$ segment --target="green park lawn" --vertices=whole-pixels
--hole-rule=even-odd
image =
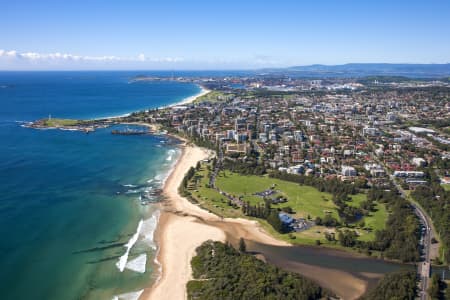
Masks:
[[[367,217],[366,215],[363,219],[365,224],[364,228],[370,228],[370,231],[358,230],[360,234],[359,239],[363,241],[369,241],[374,240],[375,236],[375,231],[385,229],[386,221],[388,217],[388,213],[384,204],[377,203],[375,208],[375,212],[371,212]]]
[[[253,205],[264,202],[263,198],[254,194],[258,192],[262,192],[271,188],[274,183],[275,194],[270,197],[282,196],[287,198],[288,202],[275,205],[272,206],[280,208],[290,206],[294,211],[296,217],[308,218],[308,214],[313,220],[317,217],[324,217],[327,213],[331,213],[333,217],[338,218],[336,206],[332,201],[332,196],[328,193],[320,192],[315,188],[308,186],[299,186],[298,184],[264,176],[245,176],[227,171],[222,171],[219,175],[216,182],[218,188],[237,197],[241,196],[243,201],[248,201]]]
[[[200,169],[196,174],[191,182],[188,187],[188,189],[191,193],[194,200],[198,202],[202,207],[212,212],[217,215],[224,217],[242,217],[243,215],[240,208],[235,208],[229,205],[229,202],[227,198],[214,189],[206,187],[209,181],[208,176],[208,166],[203,163]]]
[[[206,94],[202,96],[196,98],[195,101],[196,103],[205,102],[213,102],[211,103],[217,102],[224,101],[227,95],[221,92],[217,91],[211,91]]]
[[[73,126],[79,124],[80,122],[79,120],[69,119],[63,119],[53,118],[51,119],[44,120],[44,125],[50,127]]]
[[[359,207],[361,202],[365,201],[367,199],[365,194],[361,193],[360,194],[352,195],[350,195],[351,200],[346,203],[350,206],[356,207]]]
[[[285,203],[271,205],[280,208],[289,206],[293,209],[295,218],[301,217],[305,218],[309,217],[313,220],[317,217],[323,218],[327,213],[340,220],[336,206],[332,201],[331,194],[319,191],[313,187],[307,186],[302,186],[298,184],[264,176],[246,176],[228,171],[221,171],[216,181],[216,185],[219,189],[236,197],[240,197],[244,201],[248,201],[252,204],[264,203],[263,198],[254,194],[270,189],[272,185],[275,192],[271,197],[283,196],[289,200]],[[203,164],[188,187],[194,199],[204,208],[220,216],[227,217],[245,217],[240,208],[233,208],[226,197],[215,190],[207,187],[208,181],[208,172],[207,165]],[[323,244],[333,247],[340,247],[334,243],[326,241],[324,237],[324,232],[335,232],[335,228],[328,228],[321,226],[315,226],[305,231],[286,234],[278,234],[265,220],[257,219],[271,234],[279,238],[295,244],[307,244],[314,245],[318,239]],[[363,218],[364,224],[362,229],[359,224],[349,224],[349,227],[341,227],[341,229],[352,229],[358,232],[360,240],[369,241],[374,239],[375,231],[384,229],[388,213],[384,204],[377,203],[376,210]],[[366,194],[352,195],[349,204],[358,207],[360,203],[366,199]]]

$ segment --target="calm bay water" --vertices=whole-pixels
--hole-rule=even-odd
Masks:
[[[177,102],[200,91],[196,85],[171,82],[129,83],[129,79],[136,74],[128,72],[0,72],[0,236],[0,290],[4,299],[110,299],[115,295],[141,290],[155,275],[153,260],[155,249],[151,235],[145,236],[155,225],[155,208],[151,205],[141,206],[138,193],[159,187],[176,157],[177,147],[165,138],[152,136],[115,136],[110,134],[110,129],[103,129],[89,135],[80,132],[53,130],[36,130],[21,127],[19,121],[29,121],[48,116],[71,118],[90,118],[118,115],[141,109],[161,106]],[[141,220],[141,233],[125,259],[127,244],[131,242]],[[121,256],[124,271],[120,272],[118,264]]]

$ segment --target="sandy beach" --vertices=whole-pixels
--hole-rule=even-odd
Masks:
[[[172,107],[185,105],[193,102],[198,98],[209,93],[211,91],[200,85],[198,85],[201,89],[199,93],[184,99],[179,102],[165,106],[159,107],[158,109],[168,108]],[[127,117],[131,115],[131,111],[130,113],[124,113],[124,114],[105,117],[99,118],[94,119],[94,120],[99,119],[97,120],[110,119],[115,119],[120,118]],[[140,123],[139,124],[135,124],[133,125],[138,125],[145,126],[149,124]],[[131,122],[130,125],[132,125]]]
[[[211,91],[201,86],[200,85],[201,90],[198,94],[188,97],[184,99],[180,102],[169,105],[164,107],[160,107],[160,109],[164,108],[168,108],[172,107],[185,105],[194,102],[197,98],[207,94]],[[160,125],[156,124],[152,124],[143,122],[125,122],[124,125],[134,125],[147,127],[152,131],[157,133],[160,129]],[[130,113],[119,116],[104,118],[107,119],[111,119],[121,117],[126,117],[130,115]],[[179,137],[176,138],[180,139]]]
[[[195,254],[195,249],[205,241],[210,240],[225,241],[227,234],[252,239],[264,243],[276,245],[288,245],[285,243],[277,240],[264,232],[256,222],[243,219],[223,219],[197,206],[178,194],[178,188],[184,176],[190,167],[195,166],[198,161],[211,157],[209,151],[190,145],[183,145],[183,151],[175,167],[165,183],[163,193],[166,199],[162,204],[161,216],[156,233],[156,240],[159,246],[157,259],[161,266],[162,273],[159,280],[151,287],[144,292],[140,299],[186,299],[186,283],[191,277],[190,261]],[[220,222],[221,226],[214,226]]]
[[[183,146],[183,152],[172,172],[165,182],[163,194],[166,198],[162,206],[162,210],[160,219],[156,233],[156,240],[159,246],[159,250],[157,259],[161,266],[162,273],[160,278],[157,282],[149,291],[145,291],[141,299],[186,299],[186,284],[191,276],[191,272],[190,261],[195,253],[195,249],[203,242],[210,239],[220,241],[225,241],[225,234],[217,228],[196,222],[197,220],[196,216],[206,216],[209,214],[193,204],[178,194],[178,188],[184,176],[190,167],[195,165],[198,161],[208,157],[208,153],[200,148],[188,146]]]
[[[174,106],[183,105],[188,104],[193,102],[198,98],[209,93],[211,91],[201,86],[200,85],[201,90],[199,93],[190,97],[188,97],[182,101],[169,106],[169,107]]]
[[[186,98],[179,102],[169,105],[158,108],[160,109],[173,107],[186,105],[193,102],[198,98],[209,93],[211,91],[200,85],[199,86],[201,89],[199,93],[192,96]]]
[[[166,180],[163,190],[164,200],[161,204],[161,215],[155,235],[155,239],[159,246],[158,254],[156,259],[161,266],[161,272],[160,277],[155,284],[145,289],[140,299],[149,300],[168,300],[187,299],[186,283],[192,278],[190,262],[195,253],[195,249],[207,240],[224,241],[242,238],[269,245],[280,246],[291,246],[287,242],[278,240],[270,235],[255,221],[239,218],[235,219],[223,218],[211,213],[192,203],[178,194],[178,189],[185,175],[191,166],[195,166],[197,162],[208,158],[212,155],[210,151],[186,143],[182,145],[182,153],[170,175]],[[367,282],[360,277],[336,270],[309,265],[302,265],[293,268],[298,272],[314,280],[323,286],[332,290],[344,299],[357,299],[367,290]]]

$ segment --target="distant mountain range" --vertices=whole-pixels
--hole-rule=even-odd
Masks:
[[[429,78],[450,77],[450,64],[400,64],[378,63],[348,63],[350,64],[336,65],[322,65],[318,64],[305,66],[295,66],[286,68],[268,69],[261,70],[261,72],[272,74],[281,73],[303,77],[352,77],[375,76],[402,76],[420,78]]]

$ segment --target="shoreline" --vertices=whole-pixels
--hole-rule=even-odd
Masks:
[[[169,105],[160,107],[157,109],[169,108],[178,106],[182,106],[194,102],[196,99],[209,93],[212,91],[206,88],[201,85],[197,84],[200,88],[201,89],[200,92],[192,96],[190,96],[184,99],[179,102]]]
[[[155,232],[154,239],[158,248],[155,260],[160,272],[156,281],[146,288],[139,299],[143,300],[178,299],[187,299],[186,283],[192,278],[190,261],[195,254],[195,249],[207,240],[235,243],[241,237],[248,241],[272,246],[295,247],[289,243],[278,239],[269,234],[257,221],[241,218],[222,218],[189,201],[178,193],[178,188],[190,167],[195,167],[197,162],[211,157],[212,151],[193,145],[181,137],[173,136],[183,142],[180,146],[182,152],[176,161],[163,187],[164,201],[160,203],[160,217]],[[290,270],[312,280],[345,299],[359,299],[373,284],[374,280],[383,276],[378,273],[355,273],[330,267],[301,263],[290,263],[286,260],[287,265],[272,262],[280,267]],[[338,252],[342,255],[356,259],[363,258],[344,251],[329,249]]]
[[[210,239],[225,242],[225,236],[220,230],[208,225],[197,223],[195,218],[187,213],[203,213],[199,210],[195,212],[195,208],[190,210],[185,210],[183,200],[188,201],[178,194],[178,188],[185,174],[190,167],[195,165],[198,161],[210,157],[207,152],[197,147],[188,146],[184,144],[181,146],[182,152],[170,174],[167,178],[163,188],[163,195],[167,198],[160,206],[160,216],[154,239],[158,246],[157,254],[154,261],[160,266],[160,274],[158,274],[158,280],[154,282],[150,289],[144,291],[140,299],[179,299],[186,298],[186,293],[185,286],[191,275],[190,260],[195,253],[195,249],[204,241]],[[192,236],[191,232],[195,232],[195,236]]]
[[[247,240],[275,246],[293,246],[289,243],[279,240],[268,233],[257,221],[241,218],[222,218],[190,202],[178,194],[178,189],[185,174],[191,166],[195,166],[197,162],[209,157],[212,153],[193,145],[185,139],[177,135],[167,134],[171,137],[181,141],[180,148],[182,152],[172,166],[163,185],[163,195],[167,199],[160,204],[160,217],[154,233],[154,240],[157,246],[154,262],[157,267],[157,273],[156,280],[152,282],[151,286],[147,287],[138,299],[183,299],[187,298],[186,284],[192,278],[190,262],[195,253],[195,249],[207,240],[226,241],[235,241],[241,237]],[[355,299],[362,295],[367,289],[366,283],[347,273],[336,270],[306,265],[297,267],[301,272],[296,272],[316,281],[326,288],[332,290],[347,299]],[[350,286],[342,286],[342,282],[336,283],[339,287],[331,289],[328,280],[332,273],[342,278],[347,277],[347,283],[353,285],[354,291],[346,291]],[[197,98],[211,92],[199,85],[202,89],[198,94],[186,98],[179,102],[164,107],[166,108],[181,106],[194,102]],[[313,269],[318,273],[324,272],[325,282],[302,273],[311,273]],[[138,123],[127,123],[131,125],[145,126],[154,131],[158,131],[158,124]],[[113,119],[119,117],[109,117]]]
[[[289,247],[294,245],[271,236],[257,221],[241,218],[222,218],[192,203],[177,192],[186,173],[199,162],[212,156],[212,151],[194,145],[184,138],[177,135],[169,134],[169,136],[182,142],[180,145],[181,153],[173,165],[163,185],[163,195],[165,199],[159,204],[160,214],[154,234],[154,240],[157,246],[157,250],[154,262],[158,267],[157,279],[145,289],[139,299],[149,300],[156,299],[187,299],[186,283],[192,279],[191,260],[195,253],[196,248],[208,240],[227,242],[235,241],[241,237],[247,240],[268,245]],[[344,271],[318,267],[311,265],[304,265],[300,268],[309,273],[319,273],[324,272],[331,276],[338,275],[346,280],[336,283],[337,287],[329,284],[328,275],[324,274],[325,281],[319,276],[307,276],[326,288],[335,292],[345,299],[356,299],[363,295],[368,289],[368,282]],[[174,104],[163,107],[166,108],[180,106],[191,103],[199,97],[211,92],[201,86],[201,92]],[[159,129],[157,124],[138,123],[134,125],[140,125],[148,127],[155,131]]]
[[[162,109],[174,107],[189,104],[195,101],[196,99],[209,93],[212,91],[208,89],[199,84],[194,84],[197,85],[200,89],[200,90],[197,94],[184,98],[180,101],[175,103],[163,106],[157,107],[157,109]],[[91,119],[92,121],[101,120],[110,120],[120,118],[128,117],[133,113],[136,111],[132,111],[134,112],[125,113],[120,115],[104,117],[105,118],[95,118]]]
[[[175,166],[165,183],[163,189],[163,194],[166,198],[161,204],[161,214],[155,234],[155,241],[158,246],[156,261],[161,267],[162,272],[156,282],[144,291],[140,299],[183,299],[187,298],[186,289],[186,283],[192,278],[190,262],[195,253],[195,249],[205,241],[212,240],[224,242],[228,240],[227,236],[232,233],[245,238],[272,245],[285,246],[290,244],[275,239],[265,232],[257,222],[245,219],[223,219],[190,202],[185,198],[178,194],[178,189],[188,169],[196,165],[196,163],[211,156],[211,151],[190,145],[185,142],[181,145],[182,153],[177,161]],[[216,223],[220,223],[219,227]]]
[[[87,133],[95,131],[98,128],[104,128],[109,127],[112,125],[122,124],[137,125],[151,127],[152,129],[156,128],[154,124],[153,125],[142,123],[133,123],[121,122],[121,119],[131,116],[135,111],[130,112],[118,115],[102,117],[97,117],[89,119],[66,119],[77,122],[80,122],[80,124],[71,125],[59,124],[51,126],[45,124],[41,124],[45,119],[41,119],[33,121],[26,121],[20,122],[22,127],[43,130],[54,129],[70,131],[81,131]],[[200,89],[199,93],[186,97],[179,101],[168,105],[158,107],[155,109],[165,109],[189,104],[195,101],[196,99],[209,93],[210,90],[201,85],[196,83],[196,84]],[[141,109],[140,111],[145,111],[150,109]],[[82,121],[86,124],[81,124]]]

